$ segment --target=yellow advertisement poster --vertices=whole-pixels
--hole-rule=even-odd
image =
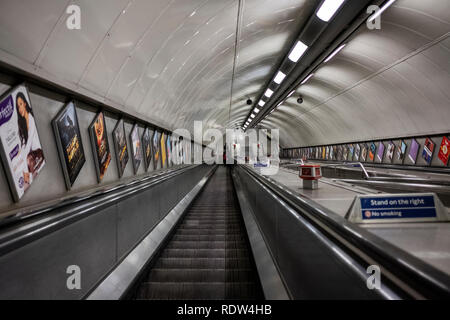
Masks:
[[[160,142],[161,148],[162,166],[163,168],[166,167],[166,150],[165,139],[165,135],[166,134],[162,133]]]

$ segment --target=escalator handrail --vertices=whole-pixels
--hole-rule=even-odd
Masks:
[[[82,197],[76,197],[60,202],[53,206],[33,211],[28,215],[23,217],[19,217],[10,223],[1,226],[0,235],[0,256],[28,243],[66,226],[99,211],[104,208],[116,203],[143,191],[157,184],[159,184],[198,166],[196,165],[183,167],[168,171],[152,176],[148,176],[109,188],[98,190]]]
[[[400,279],[409,286],[416,292],[420,293],[425,298],[446,298],[450,297],[450,276],[399,248],[364,229],[347,221],[330,210],[318,204],[311,200],[298,196],[268,177],[264,177],[246,166],[241,166],[248,174],[273,192],[281,199],[298,210],[296,211],[315,225],[320,230],[329,236],[333,242],[341,242],[340,246],[347,247],[347,252],[351,249],[331,233],[313,219],[316,219],[328,227],[333,232],[337,234],[349,243],[369,256],[381,266]],[[353,251],[352,255],[357,254]]]

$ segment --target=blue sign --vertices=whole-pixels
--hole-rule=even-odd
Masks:
[[[407,218],[432,218],[437,216],[434,198],[432,195],[422,196],[415,196],[412,195],[408,196],[378,197],[360,198],[361,206],[362,220],[384,219]]]
[[[262,163],[255,163],[254,165],[255,169],[257,167],[266,167],[269,165]]]

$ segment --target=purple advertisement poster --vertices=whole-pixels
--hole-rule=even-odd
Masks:
[[[380,142],[377,153],[377,160],[380,162],[384,161],[383,160],[384,153],[385,147],[383,142]]]
[[[413,164],[417,163],[416,162],[417,157],[419,148],[419,146],[418,142],[414,139],[413,138],[411,144],[410,149],[408,155],[408,157]]]

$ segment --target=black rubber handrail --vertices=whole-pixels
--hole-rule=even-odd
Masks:
[[[360,261],[366,260],[339,239],[333,233],[337,235],[375,261],[383,268],[396,277],[413,292],[404,289],[406,287],[399,287],[393,281],[389,282],[400,295],[409,298],[417,298],[414,292],[427,299],[450,299],[450,276],[399,248],[364,229],[347,221],[330,210],[310,200],[294,194],[271,179],[262,176],[246,166],[241,166],[248,174],[266,187],[288,204],[299,214],[312,223],[332,240],[354,257]]]
[[[2,227],[0,231],[0,256],[17,248],[57,230],[62,228],[67,225],[86,217],[107,207],[141,192],[155,185],[168,180],[189,170],[196,168],[198,166],[187,166],[154,176],[148,177],[148,176],[123,184],[102,190],[98,190],[88,195],[81,197],[75,197],[61,202],[54,206],[37,210],[24,217]]]

